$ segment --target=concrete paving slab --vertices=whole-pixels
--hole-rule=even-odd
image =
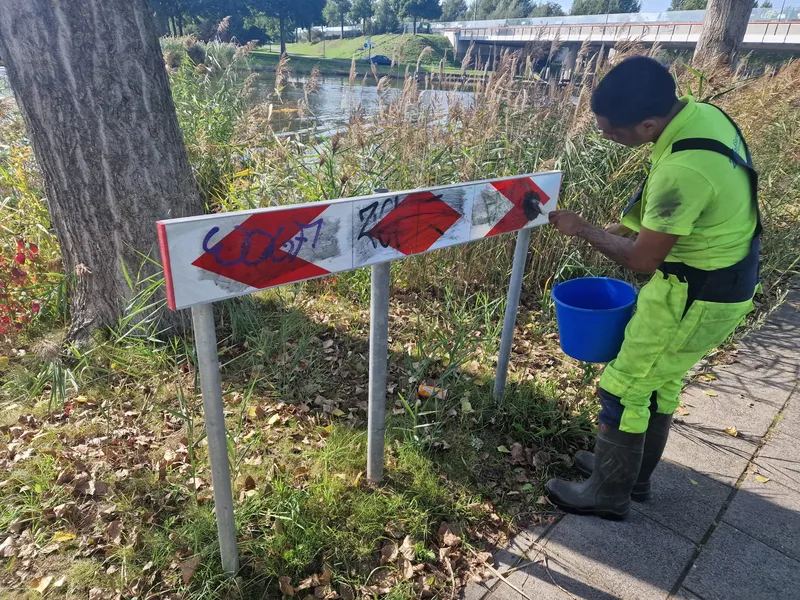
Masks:
[[[774,430],[770,435],[770,439],[779,436],[784,436],[791,439],[800,440],[800,381],[794,392],[792,397],[785,407],[775,424]]]
[[[497,551],[493,556],[493,565],[498,572],[503,573],[519,564],[537,541],[544,537],[555,524],[547,522],[520,531],[512,540],[508,546]],[[472,597],[476,600],[483,597],[478,595],[482,588],[484,596],[498,583],[498,577],[493,577],[483,582],[470,584],[467,588],[476,587],[475,591],[471,589]]]
[[[774,430],[754,461],[758,472],[795,492],[800,494],[800,450],[797,439],[784,434],[779,430]],[[793,396],[792,402],[800,403],[800,396]]]
[[[732,487],[746,467],[756,448],[755,444],[743,443],[717,429],[713,429],[698,423],[686,423],[677,418],[674,422],[662,460],[667,460],[690,469]]]
[[[546,539],[544,550],[548,556],[566,565],[569,575],[581,573],[583,582],[591,582],[593,587],[606,590],[614,596],[628,600],[653,600],[659,598],[666,598],[691,558],[696,546],[685,538],[636,511],[632,511],[627,520],[620,522],[607,521],[598,518],[567,515]]]
[[[739,432],[739,438],[730,438],[739,443],[739,447],[745,447],[744,443],[748,442],[754,451],[769,428],[788,396],[781,401],[780,406],[749,400],[737,394],[726,393],[715,386],[716,382],[694,383],[685,389],[680,399],[689,411],[688,415],[676,415],[686,424],[701,426],[722,439],[727,435],[724,430],[734,425]]]
[[[633,503],[634,510],[645,514],[664,526],[686,537],[696,544],[700,542],[718,515],[720,510],[732,491],[732,486],[715,480],[708,476],[670,461],[662,461],[653,474],[651,481],[652,496],[649,501],[641,503]]]
[[[713,390],[721,394],[730,394],[745,400],[769,405],[776,411],[782,407],[794,388],[800,373],[800,365],[782,360],[766,359],[759,357],[744,357],[742,362],[715,368],[712,374],[717,378],[712,382],[704,382],[698,385],[704,388]],[[740,349],[740,356],[746,351]]]
[[[583,600],[616,600],[618,597],[587,581],[583,575],[557,557],[548,555],[544,551],[536,554],[536,560],[510,575],[507,580],[531,599],[540,600],[569,600],[575,598]],[[499,584],[486,600],[524,600],[524,596],[516,592],[506,584]]]
[[[743,482],[723,517],[723,521],[790,557],[800,561],[800,495],[773,480],[763,482],[756,480],[756,474],[750,473]]]
[[[767,546],[759,541],[723,522],[718,526],[701,553],[685,582],[685,587],[707,600],[770,600],[797,597],[800,586],[800,563]]]
[[[704,600],[684,587],[681,587],[678,591],[676,595],[672,597],[679,600]]]

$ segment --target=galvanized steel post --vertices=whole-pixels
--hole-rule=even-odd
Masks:
[[[390,262],[371,266],[371,296],[370,319],[369,362],[368,431],[367,477],[371,481],[378,481],[382,480],[385,437],[385,422],[388,354],[388,321],[390,290]]]
[[[198,365],[200,372],[203,405],[211,468],[216,520],[223,571],[234,575],[238,570],[238,550],[234,516],[231,480],[223,406],[219,364],[212,302],[192,307],[192,315]]]
[[[527,254],[531,236],[531,229],[523,229],[518,232],[507,299],[496,373],[493,395],[496,401],[501,401],[505,392],[508,369],[521,290]]]

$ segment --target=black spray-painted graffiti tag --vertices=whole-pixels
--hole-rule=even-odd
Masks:
[[[285,229],[282,225],[274,234],[258,229],[250,229],[240,226],[235,226],[234,231],[241,233],[241,241],[238,249],[239,255],[229,260],[222,257],[222,253],[228,249],[224,243],[211,244],[211,240],[219,231],[219,227],[214,227],[209,230],[203,241],[203,250],[212,255],[218,264],[224,266],[235,266],[241,264],[254,267],[266,261],[277,263],[287,260],[291,263],[296,258],[305,243],[310,241],[312,250],[317,247],[324,220],[320,218],[315,221],[307,224],[295,223],[298,228],[298,232],[295,236],[284,241],[280,246],[276,246]],[[251,259],[250,254],[254,246],[258,247],[265,244],[259,254]],[[282,251],[282,255],[276,251]]]

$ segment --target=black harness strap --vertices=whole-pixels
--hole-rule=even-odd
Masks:
[[[684,316],[695,300],[726,303],[741,302],[750,299],[758,282],[759,272],[759,237],[763,229],[758,202],[758,175],[754,167],[748,146],[737,124],[722,110],[722,109],[717,108],[728,119],[735,129],[744,146],[745,158],[719,140],[708,138],[688,138],[674,142],[671,147],[671,153],[684,151],[697,150],[709,151],[725,156],[736,166],[745,169],[749,180],[751,191],[751,200],[756,211],[757,221],[749,254],[739,262],[726,268],[707,271],[678,262],[663,262],[659,268],[665,276],[674,275],[688,284],[687,299],[684,311]],[[626,205],[623,215],[627,213],[641,200],[646,179]]]

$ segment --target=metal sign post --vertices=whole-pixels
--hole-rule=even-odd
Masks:
[[[512,347],[519,302],[527,254],[531,236],[531,229],[523,229],[517,234],[517,238],[507,299],[497,365],[493,395],[498,402],[502,401],[505,391],[508,369]]]
[[[394,193],[382,190],[371,196],[161,221],[157,224],[168,306],[173,310],[192,308],[212,476],[216,517],[223,568],[228,574],[237,572],[238,563],[232,491],[213,310],[213,302],[283,285],[368,266],[372,268],[370,330],[367,478],[379,482],[383,476],[388,345],[388,321],[391,261],[414,255],[518,231],[494,392],[499,401],[504,390],[531,228],[547,223],[547,212],[556,208],[562,173],[554,171],[543,173]]]
[[[385,438],[385,425],[388,355],[388,320],[390,293],[390,262],[371,266],[370,338],[369,343],[369,376],[367,478],[376,482],[382,480]]]
[[[192,315],[198,366],[200,372],[203,406],[212,475],[212,482],[217,526],[223,570],[227,573],[233,574],[238,571],[238,561],[237,542],[233,508],[233,501],[221,385],[215,326],[213,315],[213,304],[202,304],[192,308]]]

